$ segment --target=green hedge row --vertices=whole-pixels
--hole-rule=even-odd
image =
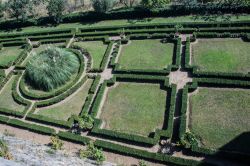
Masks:
[[[221,87],[230,86],[237,87],[241,87],[245,88],[245,87],[249,88],[250,87],[250,83],[248,81],[232,80],[221,79],[211,78],[193,78],[193,83],[184,87],[182,95],[182,100],[180,122],[179,135],[179,139],[182,139],[186,132],[187,124],[187,119],[188,117],[186,116],[188,97],[188,92],[191,92],[198,88],[198,86],[204,86]],[[208,155],[218,156],[227,157],[231,157],[240,160],[248,161],[250,160],[246,158],[249,157],[249,154],[235,151],[229,151],[222,149],[217,149],[217,150],[201,147],[195,144],[190,147],[193,152],[200,153]]]
[[[111,55],[111,51],[114,43],[115,42],[111,41],[108,46],[106,50],[103,58],[100,66],[100,70],[103,71],[104,71],[104,70],[107,65],[109,58],[110,53]]]
[[[21,94],[28,98],[33,99],[39,100],[43,100],[51,98],[59,95],[71,88],[73,85],[77,83],[79,79],[82,75],[84,71],[84,60],[82,54],[75,50],[69,49],[67,49],[73,52],[78,58],[80,63],[80,68],[79,66],[78,74],[74,80],[70,83],[64,87],[56,91],[45,94],[39,94],[33,93],[27,90],[25,86],[25,80],[24,76],[22,77],[20,82],[19,87]]]
[[[186,116],[187,109],[188,93],[188,85],[187,85],[185,86],[184,86],[182,94],[181,110],[180,120],[179,135],[179,136],[180,141],[185,134],[186,132],[187,123],[186,125],[187,121],[187,114]]]
[[[75,31],[75,29],[64,28],[60,29],[57,28],[49,30],[34,31],[28,32],[24,32],[8,33],[1,33],[0,36],[1,39],[9,38],[22,37],[37,36],[50,35],[54,35],[70,33],[74,33]]]
[[[56,131],[54,129],[46,127],[39,125],[28,123],[22,121],[17,119],[10,119],[7,124],[13,126],[29,130],[30,131],[42,134],[50,135],[55,134]]]
[[[68,132],[64,132],[60,131],[59,132],[57,135],[59,138],[65,140],[73,142],[78,143],[85,145],[89,143],[91,140],[92,139],[79,135]]]
[[[34,114],[36,107],[36,106],[35,104],[31,111],[27,114],[26,119],[33,121],[42,123],[55,126],[62,128],[66,128],[70,129],[72,127],[73,123],[73,119],[70,118],[68,121],[58,120],[41,115],[35,114]]]
[[[191,70],[192,68],[190,65],[190,55],[191,57],[190,53],[190,49],[191,45],[190,41],[190,37],[188,37],[186,38],[185,53],[184,66],[186,70]]]
[[[141,136],[133,134],[129,134],[116,131],[109,130],[105,129],[101,129],[100,127],[102,123],[103,122],[99,119],[95,119],[95,121],[93,129],[92,128],[91,133],[95,134],[100,135],[114,139],[117,139],[125,141],[131,142],[131,141],[138,144],[142,144],[144,146],[152,146],[157,144],[160,138],[160,136],[161,130],[157,129],[153,137],[149,137]]]
[[[212,78],[193,78],[193,82],[196,83],[196,86],[211,86],[224,87],[222,86],[229,87],[237,87],[248,88],[250,87],[250,83],[249,81],[237,80],[228,79]],[[195,86],[194,88],[196,88]]]
[[[65,92],[53,98],[47,100],[41,101],[39,101],[36,103],[37,107],[42,107],[52,105],[57,103],[63,100],[67,97],[71,95],[72,94],[84,84],[87,80],[87,76],[85,76],[81,81],[75,84],[75,85]]]
[[[14,66],[21,65],[22,62],[27,58],[28,54],[32,49],[32,46],[28,44],[27,44],[24,49],[20,54],[14,63],[16,65]]]
[[[139,74],[158,75],[166,75],[170,73],[172,69],[173,70],[178,70],[178,69],[180,65],[180,60],[181,54],[180,56],[181,42],[181,38],[174,39],[173,36],[168,34],[162,35],[154,36],[149,34],[146,34],[142,35],[140,34],[135,36],[131,35],[128,36],[128,39],[134,39],[141,40],[154,38],[155,39],[157,38],[164,39],[161,37],[165,37],[164,40],[165,39],[169,42],[173,42],[175,43],[174,52],[175,55],[173,55],[173,64],[167,66],[166,68],[162,69],[146,69],[142,70],[138,69],[121,69],[119,63],[115,63],[115,59],[117,55],[118,51],[115,51],[115,57],[111,59],[111,61],[110,65],[113,66],[114,70],[116,73],[129,74]]]
[[[197,31],[202,32],[218,32],[222,33],[227,32],[235,33],[246,32],[250,32],[250,27],[231,27],[224,28],[224,27],[222,28],[198,28],[200,29],[194,28],[184,28],[179,30],[180,33],[192,33]],[[149,33],[153,34],[154,33],[175,33],[176,29],[174,28],[153,28],[151,29],[134,29],[126,30],[122,31],[127,35],[136,34],[142,34]],[[108,31],[101,31],[78,33],[77,36],[101,36],[106,35],[115,36],[120,35],[121,31],[119,28],[118,30]]]
[[[96,27],[78,28],[79,32],[86,32],[105,31],[110,31],[120,29],[128,30],[137,29],[144,29],[163,28],[175,28],[175,27],[177,23],[149,23],[147,24],[141,24],[129,25],[111,26],[102,26]],[[210,28],[215,28],[222,27],[220,28],[233,27],[245,27],[250,25],[250,21],[228,21],[230,22],[224,21],[226,22],[178,22],[178,24],[180,24],[185,28],[205,28],[203,27]]]
[[[1,69],[0,70],[0,77],[1,77],[5,78],[6,76],[5,70]]]
[[[85,49],[79,46],[72,44],[70,47],[70,48],[75,49],[81,52],[81,54],[85,56],[87,59],[87,63],[86,70],[88,73],[91,69],[92,61],[93,61],[91,56],[89,52]]]
[[[25,44],[27,44],[26,40],[23,40],[19,41],[13,41],[3,42],[0,44],[4,47],[17,46],[21,46]]]
[[[164,85],[171,98],[170,99],[170,105],[166,107],[166,112],[168,112],[168,115],[166,115],[167,121],[168,119],[167,128],[163,130],[161,130],[157,129],[153,137],[148,137],[140,136],[132,134],[128,134],[100,128],[102,121],[99,119],[95,119],[95,123],[93,128],[91,131],[91,133],[104,136],[115,139],[119,139],[125,141],[131,141],[136,143],[145,145],[150,146],[157,144],[161,136],[169,138],[171,138],[173,129],[173,121],[175,109],[175,101],[176,89],[176,85],[169,86],[169,83],[167,78],[162,76],[163,77],[157,76],[151,76],[145,75],[147,76],[139,75],[140,76],[134,75],[116,75],[115,77],[110,80],[106,80],[99,89],[95,100],[93,105],[91,109],[91,115],[96,118],[97,113],[99,110],[101,101],[103,97],[105,91],[105,87],[113,85],[116,81],[117,80],[121,81],[120,79],[127,81],[142,82],[151,82],[164,83]],[[132,81],[131,79],[132,76]]]
[[[10,115],[16,117],[22,118],[24,116],[24,112],[21,112],[8,109],[4,108],[1,108],[0,106],[0,113],[6,115]]]
[[[97,140],[93,143],[98,147],[103,148],[103,149],[118,153],[127,155],[135,157],[142,159],[146,159],[158,161],[163,162],[166,164],[169,163],[169,164],[184,165],[200,165],[204,164],[200,161],[176,157],[165,154],[158,153],[154,153],[143,150],[124,146],[101,140]]]
[[[172,69],[177,70],[178,70],[181,64],[181,43],[182,45],[181,41],[182,42],[180,37],[176,40],[175,49],[175,55],[174,62],[172,68]]]
[[[5,124],[7,124],[9,120],[9,118],[4,116],[0,116],[0,123]]]
[[[6,76],[4,77],[0,80],[0,92],[2,89],[9,80],[13,75],[15,73],[11,72]]]
[[[94,94],[95,93],[97,88],[98,88],[99,83],[101,79],[101,75],[97,75],[95,78],[93,83],[91,87],[89,92],[92,94]]]
[[[114,47],[111,53],[111,57],[110,61],[109,66],[114,67],[115,66],[117,55],[118,57],[119,50],[121,46],[121,41],[115,41],[114,46]]]
[[[80,116],[83,116],[84,114],[89,112],[90,106],[94,98],[94,94],[97,90],[99,86],[101,76],[100,78],[100,75],[96,75],[98,76],[94,76],[94,80],[92,84],[87,97],[84,103],[84,105],[80,114]]]
[[[102,100],[105,90],[107,86],[107,81],[104,81],[104,83],[102,83],[97,92],[96,96],[92,105],[90,113],[92,117],[96,117],[98,111],[100,107],[100,104]]]
[[[21,105],[24,105],[25,107],[24,111],[16,111],[4,108],[0,108],[0,113],[7,115],[11,115],[17,117],[23,117],[26,113],[31,105],[31,102],[28,101],[19,96],[19,95],[16,88],[17,88],[17,82],[19,78],[18,75],[17,77],[14,81],[12,85],[12,96],[15,101],[16,102]],[[13,74],[10,74],[6,77],[9,77],[5,80],[9,80]]]
[[[17,44],[19,46],[23,48],[23,49],[16,59],[14,61],[10,62],[9,63],[5,65],[1,65],[0,68],[5,69],[9,68],[10,66],[22,63],[23,60],[27,57],[27,53],[32,49],[30,45],[26,44],[21,45]]]
[[[218,72],[213,72],[199,71],[198,67],[190,65],[190,40],[192,40],[188,37],[187,37],[185,53],[185,69],[190,70],[191,70],[194,76],[199,77],[210,77],[223,78],[236,79],[240,79],[249,80],[250,78],[250,73],[246,74],[242,73],[236,73]],[[247,35],[243,33],[244,34],[237,34],[225,33],[221,34],[215,33],[195,33],[194,36],[195,37],[191,39],[194,40],[202,35],[202,37],[217,38],[223,37],[228,38],[232,38],[236,37],[236,38],[240,37],[245,38]]]
[[[115,79],[118,81],[132,81],[147,82],[156,82],[158,83],[160,81],[165,82],[163,81],[168,82],[168,78],[164,76],[160,76],[148,75],[144,75],[128,74],[115,74]]]

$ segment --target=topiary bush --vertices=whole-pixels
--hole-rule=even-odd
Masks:
[[[49,46],[49,47],[45,49],[45,50],[38,54],[34,53],[33,57],[29,62],[26,69],[25,79],[33,88],[45,91],[50,91],[59,87],[63,85],[68,81],[69,81],[72,75],[78,71],[80,64],[79,59],[74,54],[74,53],[65,49]]]

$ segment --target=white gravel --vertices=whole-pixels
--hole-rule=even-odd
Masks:
[[[9,147],[9,149],[15,160],[11,161],[5,160],[2,158],[0,158],[0,166],[53,166],[92,166],[96,165],[94,161],[86,159],[87,160],[83,160],[77,157],[76,154],[72,154],[68,153],[65,151],[57,151],[53,153],[49,153],[51,152],[51,148],[45,145],[35,143],[31,141],[23,140],[15,137],[5,136],[3,136],[0,132],[0,138],[5,140],[7,143]],[[105,161],[103,165],[108,166],[113,166],[115,165],[110,163],[106,162]]]

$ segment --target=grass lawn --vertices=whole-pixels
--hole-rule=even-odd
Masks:
[[[121,55],[120,56],[118,62],[119,63],[121,68],[124,69],[159,69],[161,70],[165,68],[172,63],[173,54],[174,50],[174,44],[172,43],[161,43],[160,40],[132,40],[130,44],[122,47]]]
[[[115,87],[110,89],[103,107],[100,118],[105,122],[105,128],[113,130],[132,134],[136,134],[140,135],[147,136],[157,128],[161,128],[163,127],[165,111],[166,102],[166,98],[167,92],[160,89],[160,84],[130,83],[120,83]]]
[[[103,42],[101,41],[90,41],[86,42],[76,42],[73,44],[81,47],[87,49],[91,56],[93,60],[93,63],[92,68],[99,68],[102,61],[104,55],[107,48],[107,45],[103,44]]]
[[[250,58],[250,54],[249,56],[250,48],[250,42],[244,42],[243,40],[239,39],[231,39],[227,38],[229,39],[199,39],[197,44],[194,44],[192,47],[193,54],[192,57],[192,63],[193,65],[197,65],[201,71],[206,71],[211,72],[215,71],[219,72],[242,73],[246,73],[250,72],[250,66],[249,68]]]
[[[222,147],[234,139],[242,133],[250,131],[250,90],[234,89],[212,88],[199,88],[198,93],[191,96],[190,100],[191,114],[191,131],[195,134],[201,137],[202,142],[204,147],[217,149]],[[250,133],[248,133],[248,139],[242,139],[241,141],[228,144],[226,149],[230,148],[235,149],[242,151],[246,151],[250,152],[249,148],[250,146],[249,137],[250,139]]]
[[[58,120],[68,120],[68,117],[69,119],[71,115],[76,114],[78,115],[81,111],[84,104],[85,100],[88,95],[88,92],[90,88],[93,81],[92,78],[91,80],[87,80],[78,92],[68,100],[67,101],[55,106],[51,106],[50,108],[42,109],[42,108],[38,110],[37,114],[45,116]]]
[[[23,48],[22,50],[21,46],[14,46],[10,47],[3,47],[0,51],[0,65],[6,65],[11,62],[15,61],[21,52],[22,52]]]
[[[5,86],[3,90],[1,91],[0,96],[0,108],[3,108],[11,110],[20,112],[24,111],[25,107],[24,105],[19,104],[16,102],[15,101],[12,96],[12,85],[14,81],[17,76],[13,76]]]

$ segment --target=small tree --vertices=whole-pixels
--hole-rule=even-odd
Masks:
[[[76,123],[78,123],[78,125],[81,130],[85,130],[93,128],[94,120],[90,115],[86,114],[85,114],[81,117],[77,116],[75,119]]]
[[[64,144],[63,143],[57,136],[53,136],[49,139],[51,139],[51,143],[50,144],[52,149],[55,150],[62,150]]]
[[[139,162],[139,166],[148,166],[148,165],[144,160],[140,160]]]
[[[96,12],[104,13],[108,11],[113,8],[115,1],[116,0],[91,0],[92,2],[92,6]]]
[[[29,12],[32,10],[32,4],[30,0],[9,0],[7,3],[7,11],[9,12],[11,16],[16,18],[16,20],[19,20],[19,17],[21,17],[22,21],[25,21],[28,17]]]
[[[13,158],[10,152],[9,153],[9,149],[6,142],[4,140],[0,140],[0,157],[2,157],[9,160]]]
[[[178,33],[180,32],[178,31],[184,27],[180,24],[177,24],[173,27],[175,27],[175,32]]]
[[[82,159],[88,158],[91,159],[96,160],[98,164],[102,164],[103,162],[104,160],[105,162],[105,156],[102,150],[103,149],[99,149],[94,146],[93,142],[90,142],[88,145],[86,150],[80,150],[79,153],[79,157]]]
[[[120,3],[127,7],[128,8],[132,8],[135,3],[136,0],[120,0]]]
[[[142,0],[141,3],[141,4],[143,7],[151,9],[152,8],[158,8],[163,7],[171,2],[169,1],[171,0]]]
[[[65,0],[49,0],[48,2],[47,11],[48,9],[48,14],[51,18],[52,16],[54,20],[57,24],[58,23],[62,21],[63,12],[65,9]]]

